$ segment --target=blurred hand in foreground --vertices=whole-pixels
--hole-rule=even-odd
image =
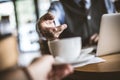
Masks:
[[[36,60],[27,68],[30,74],[34,80],[60,80],[73,72],[73,70],[72,66],[68,65],[70,64],[55,65],[54,64],[54,58],[52,56],[46,55],[48,56],[44,56],[40,58],[39,58]]]

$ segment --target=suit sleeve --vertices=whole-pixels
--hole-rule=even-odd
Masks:
[[[105,0],[105,3],[107,10],[108,13],[113,13],[117,10],[115,10],[115,6],[113,2],[110,0]]]
[[[64,17],[65,15],[63,7],[61,3],[62,2],[56,1],[54,2],[52,2],[50,7],[48,11],[49,12],[51,12],[55,17],[55,22],[56,26],[58,26],[65,23]]]

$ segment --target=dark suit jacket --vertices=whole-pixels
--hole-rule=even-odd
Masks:
[[[91,36],[96,33],[100,34],[99,33],[99,32],[101,17],[102,15],[108,13],[108,11],[106,7],[106,4],[104,0],[91,0],[91,7],[87,10],[87,14],[83,13],[83,12],[79,5],[77,4],[76,4],[75,0],[59,0],[61,1],[52,3],[52,5],[49,10],[49,11],[54,12],[55,12],[54,16],[58,18],[57,15],[60,15],[59,19],[58,19],[61,24],[65,23],[66,24],[68,25],[68,28],[65,30],[64,31],[60,36],[60,38],[64,38],[69,37],[79,36],[82,37],[83,45],[88,44],[89,41],[88,41],[90,37]],[[113,4],[109,1],[111,0],[106,0],[108,4],[107,4],[107,7],[115,7],[110,5],[109,4]],[[64,19],[60,21],[61,16],[63,18],[64,16]],[[89,17],[88,16],[92,18],[90,19],[86,18]],[[114,11],[115,10],[111,11],[114,12]],[[63,7],[63,11],[62,9]]]

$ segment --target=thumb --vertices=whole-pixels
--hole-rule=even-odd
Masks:
[[[65,24],[58,26],[56,30],[61,32],[62,31],[66,29],[67,27],[67,25]]]
[[[67,25],[65,24],[58,26],[54,28],[51,28],[51,32],[53,37],[53,39],[57,39],[59,36],[64,30],[65,29],[67,28]]]

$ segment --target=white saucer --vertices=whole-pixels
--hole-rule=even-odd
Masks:
[[[55,64],[69,64],[74,65],[82,63],[84,63],[95,57],[94,55],[90,54],[94,49],[92,48],[84,48],[86,49],[82,49],[80,54],[77,59],[71,62],[68,62],[63,59],[56,57],[55,60]]]

